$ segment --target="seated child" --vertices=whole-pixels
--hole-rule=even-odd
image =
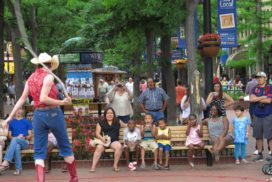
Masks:
[[[54,148],[58,148],[57,143],[57,141],[53,133],[50,131],[48,135],[48,142],[47,153],[45,163],[45,172],[48,173],[51,169],[49,164],[49,160],[51,153]]]
[[[140,143],[141,149],[141,157],[142,163],[140,167],[142,169],[144,169],[146,167],[145,160],[145,151],[147,150],[151,150],[154,154],[154,160],[153,169],[158,170],[159,170],[159,168],[157,162],[157,157],[158,145],[155,140],[154,135],[155,137],[156,127],[156,126],[152,124],[153,119],[151,114],[146,114],[144,118],[145,123],[142,127],[141,125],[141,133],[143,137],[143,141]]]
[[[193,156],[195,147],[199,148],[197,149],[202,149],[204,148],[204,144],[201,139],[203,135],[202,133],[202,129],[201,125],[197,123],[197,118],[195,114],[190,114],[189,117],[188,126],[186,132],[187,137],[185,145],[189,148],[188,153],[188,161],[191,167],[195,167],[194,166]]]
[[[3,155],[3,151],[5,147],[5,142],[7,139],[8,133],[8,129],[6,128],[4,128],[6,129],[2,128],[2,125],[0,121],[0,163],[2,163]]]
[[[166,122],[164,118],[162,118],[158,120],[158,127],[156,131],[156,137],[159,149],[159,168],[160,168],[164,169],[169,170],[169,153],[171,149],[171,129],[166,126]],[[165,152],[165,163],[163,167],[163,159],[162,161],[163,156],[163,152]]]
[[[136,125],[135,121],[131,120],[129,120],[128,123],[128,129],[127,127],[124,131],[124,145],[126,162],[128,166],[128,167],[131,171],[135,170],[137,166],[137,162],[139,157],[139,146],[141,139],[141,133],[140,129],[136,127]],[[132,158],[132,151],[135,151],[135,160],[133,163]]]
[[[50,131],[48,135],[48,145],[46,158],[45,163],[45,173],[49,173],[51,169],[51,166],[49,161],[51,154],[52,150],[56,148],[58,148],[58,146],[57,141],[53,133]],[[67,168],[66,165],[63,165],[62,170],[62,172],[67,172]]]

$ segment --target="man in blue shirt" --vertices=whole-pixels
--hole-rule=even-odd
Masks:
[[[22,109],[19,109],[16,113],[15,118],[10,122],[9,127],[9,137],[11,140],[9,147],[5,155],[4,160],[0,166],[0,172],[7,170],[9,168],[9,164],[13,159],[14,157],[16,170],[13,175],[20,175],[22,170],[21,154],[21,150],[27,149],[29,145],[29,140],[31,139],[32,135],[32,123],[28,120],[25,118],[23,118],[23,113]]]
[[[148,89],[141,94],[139,98],[139,103],[140,101],[142,111],[145,113],[149,113],[152,115],[153,119],[153,123],[157,123],[158,119],[163,118],[164,118],[164,110],[166,109],[168,102],[169,97],[162,88],[155,87],[154,81],[152,78],[148,78],[147,82],[148,88]]]
[[[258,72],[256,75],[258,81],[258,85],[252,89],[250,96],[250,102],[252,103],[253,125],[253,136],[256,140],[258,152],[258,155],[252,160],[257,161],[262,161],[263,159],[262,151],[263,149],[263,137],[267,139],[271,151],[272,147],[272,103],[271,105],[272,97],[272,89],[270,85],[265,82],[267,82],[267,78],[266,73],[262,72]],[[272,161],[272,157],[270,154],[267,159]]]

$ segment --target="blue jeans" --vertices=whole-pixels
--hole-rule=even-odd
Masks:
[[[154,112],[156,111],[148,111],[148,113],[152,115],[153,120],[152,124],[157,124],[157,121],[162,118],[164,118],[164,112],[158,111]]]
[[[65,157],[72,156],[73,154],[72,149],[70,145],[63,113],[59,107],[56,107],[58,108],[39,110],[35,110],[33,115],[34,137],[34,160],[41,159],[43,160],[47,158],[46,157],[48,141],[48,135],[50,129],[56,138],[59,148],[60,152],[59,153],[60,156]]]
[[[11,162],[13,159],[14,157],[15,165],[16,169],[21,170],[22,168],[21,154],[21,150],[27,149],[29,145],[29,142],[27,140],[19,138],[13,138],[11,141],[4,158],[4,160]]]
[[[238,160],[240,155],[242,159],[245,159],[246,157],[246,144],[244,143],[234,143],[235,147],[235,151],[234,156],[235,156],[235,160]]]

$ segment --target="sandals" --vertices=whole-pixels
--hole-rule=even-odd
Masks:
[[[17,169],[13,172],[13,175],[17,176],[21,175],[22,171],[23,170]]]
[[[95,171],[95,169],[90,169],[89,171],[90,173],[94,173]]]
[[[118,168],[113,168],[114,173],[115,172],[119,172],[121,170]]]
[[[3,172],[9,169],[9,165],[5,166],[4,165],[0,165],[0,172]]]

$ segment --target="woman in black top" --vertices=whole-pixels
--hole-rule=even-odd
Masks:
[[[225,107],[230,105],[234,103],[234,101],[227,93],[223,92],[222,86],[220,82],[216,82],[215,84],[214,82],[214,91],[209,93],[208,97],[207,98],[206,103],[207,107],[208,105],[210,106],[215,104],[219,106],[219,108],[218,108],[222,114],[222,116],[226,116],[226,111]],[[208,116],[211,117],[211,114]]]
[[[107,135],[110,136],[111,140],[110,149],[111,147],[114,151],[114,160],[113,169],[116,173],[117,172],[121,169],[118,168],[118,163],[120,158],[122,154],[122,146],[120,142],[118,141],[119,133],[121,125],[125,127],[126,125],[118,120],[113,109],[111,108],[107,108],[104,112],[104,119],[101,121],[96,125],[95,136],[103,142],[106,143],[105,138],[104,140],[103,135]],[[91,168],[90,172],[95,172],[95,169],[101,155],[105,149],[106,148],[102,145],[98,144],[96,147],[93,157],[92,167]]]

